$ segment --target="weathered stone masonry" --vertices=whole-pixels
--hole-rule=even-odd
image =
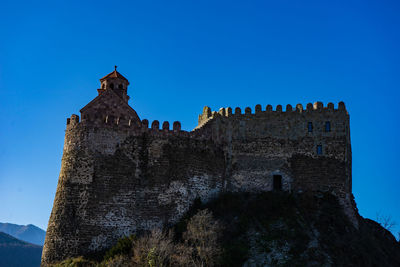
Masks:
[[[240,109],[223,108],[216,112],[206,106],[199,118],[199,125],[192,132],[182,131],[179,122],[174,122],[171,130],[168,122],[164,122],[161,129],[158,121],[154,121],[149,128],[149,121],[141,119],[128,104],[127,88],[129,81],[115,70],[101,79],[101,87],[98,91],[99,95],[81,110],[82,120],[76,114],[68,118],[61,169],[53,208],[50,218],[42,258],[42,266],[78,255],[86,255],[109,248],[118,238],[142,230],[147,230],[176,222],[190,206],[194,199],[198,197],[205,201],[224,191],[247,191],[284,190],[293,192],[312,191],[328,191],[337,195],[349,217],[353,220],[355,215],[351,197],[351,154],[349,116],[342,101],[336,110],[331,102],[325,108],[321,102],[307,105],[305,109],[299,103],[294,109],[288,104],[284,112],[279,104],[274,111],[269,104],[265,109],[257,105],[254,113],[247,107],[243,115]]]

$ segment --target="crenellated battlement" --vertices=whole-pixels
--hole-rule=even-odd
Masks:
[[[69,118],[67,118],[67,129],[69,129],[76,126],[81,124],[87,126],[117,126],[123,128],[138,128],[138,124],[133,120],[132,119],[128,119],[123,116],[106,115],[96,114],[96,116],[90,116],[89,114],[85,114],[83,115],[81,121],[79,116],[75,114],[74,114]]]
[[[154,136],[176,136],[189,137],[194,136],[190,133],[192,132],[185,131],[181,129],[181,123],[178,121],[174,121],[172,125],[172,129],[170,129],[170,124],[168,121],[164,121],[160,130],[160,123],[158,120],[154,120],[151,124],[150,128],[149,126],[149,122],[146,118],[142,120],[142,124],[141,133],[145,132],[150,134]]]
[[[211,139],[211,134],[206,130],[186,131],[181,129],[181,122],[175,120],[172,124],[172,130],[168,121],[163,121],[161,128],[159,120],[155,120],[150,124],[146,118],[142,120],[139,125],[133,123],[129,120],[124,120],[119,117],[104,115],[106,116],[99,116],[95,119],[90,119],[87,117],[81,121],[79,115],[74,114],[69,118],[67,118],[66,131],[82,127],[112,129],[116,131],[120,131],[127,132],[131,135],[136,136],[146,133],[152,136],[163,137],[171,137],[171,136],[192,138],[201,139]]]
[[[249,107],[244,108],[244,113],[240,107],[234,108],[234,113],[231,107],[225,108],[221,108],[217,111],[213,111],[207,106],[203,108],[203,113],[199,115],[199,122],[195,130],[202,130],[207,132],[212,135],[213,140],[219,142],[229,142],[229,140],[250,140],[268,138],[293,139],[306,138],[314,138],[315,142],[321,142],[319,138],[345,136],[349,141],[350,136],[349,129],[349,117],[344,103],[340,102],[335,109],[334,103],[328,103],[325,107],[321,101],[313,104],[307,103],[305,110],[302,104],[298,104],[294,107],[288,103],[284,111],[282,105],[277,105],[274,110],[272,105],[266,105],[264,110],[260,104],[256,105],[253,110]]]
[[[329,112],[327,113],[336,112],[347,112],[344,102],[339,102],[336,110],[333,103],[329,102],[325,108],[322,102],[316,102],[313,104],[309,102],[304,110],[302,103],[297,104],[294,108],[288,103],[284,112],[282,105],[277,105],[274,111],[272,105],[267,104],[263,111],[261,104],[256,105],[253,113],[251,107],[245,107],[243,114],[242,109],[239,107],[234,108],[234,113],[232,107],[221,108],[217,111],[212,111],[210,107],[206,106],[203,108],[203,112],[199,116],[198,123],[198,127],[213,118],[220,116],[226,117],[237,116],[243,116],[254,115],[258,116],[266,114],[275,113],[282,113],[291,114],[307,112]]]
[[[176,121],[172,123],[172,130],[169,122],[165,121],[161,124],[158,120],[154,120],[151,125],[147,119],[132,119],[125,115],[121,112],[113,115],[109,113],[102,114],[98,112],[94,115],[88,113],[82,114],[82,121],[78,115],[73,114],[67,121],[67,130],[72,129],[80,125],[86,127],[94,127],[119,129],[130,132],[133,135],[138,135],[146,132],[154,136],[178,136],[205,139],[212,139],[217,142],[231,138],[236,139],[275,137],[294,139],[307,136],[311,136],[316,137],[316,134],[322,134],[325,136],[349,135],[348,115],[344,102],[339,102],[336,108],[334,104],[330,102],[326,106],[321,102],[315,102],[314,104],[308,103],[304,108],[302,104],[298,104],[294,107],[288,103],[283,111],[282,105],[277,105],[274,110],[273,105],[266,105],[264,109],[258,103],[253,110],[249,107],[244,108],[244,113],[240,107],[232,109],[231,107],[221,108],[217,111],[212,111],[207,105],[203,109],[203,113],[199,115],[199,125],[192,131],[182,131],[180,122]]]

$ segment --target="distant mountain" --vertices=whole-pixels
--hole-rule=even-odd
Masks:
[[[42,247],[37,245],[31,244],[17,239],[5,233],[0,232],[0,266],[15,267],[39,267],[41,259]]]
[[[44,230],[31,224],[25,225],[20,225],[8,223],[0,223],[0,232],[3,232],[12,236],[16,238],[27,242],[30,243],[38,245],[43,246],[46,233]]]

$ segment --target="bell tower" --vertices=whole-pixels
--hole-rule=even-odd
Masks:
[[[109,90],[113,90],[118,95],[127,103],[130,97],[127,94],[127,89],[129,85],[129,81],[122,75],[118,72],[117,71],[117,66],[115,66],[115,68],[113,72],[112,72],[100,79],[101,84],[101,88],[97,90],[100,96],[104,91]]]

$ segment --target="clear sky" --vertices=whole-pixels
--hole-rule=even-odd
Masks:
[[[241,107],[272,104],[293,104],[320,101],[325,103],[344,101],[350,114],[353,158],[353,191],[361,216],[374,219],[377,212],[391,217],[400,224],[399,172],[400,90],[400,1],[372,1],[306,1],[182,1],[6,1],[1,3],[0,31],[0,221],[22,224],[31,223],[46,229],[54,198],[60,168],[66,118],[76,112],[96,96],[100,78],[113,70],[114,66],[131,82],[128,92],[131,97],[130,104],[138,113],[141,119],[168,121],[181,120],[183,129],[192,130],[205,104],[216,110],[221,107]]]

